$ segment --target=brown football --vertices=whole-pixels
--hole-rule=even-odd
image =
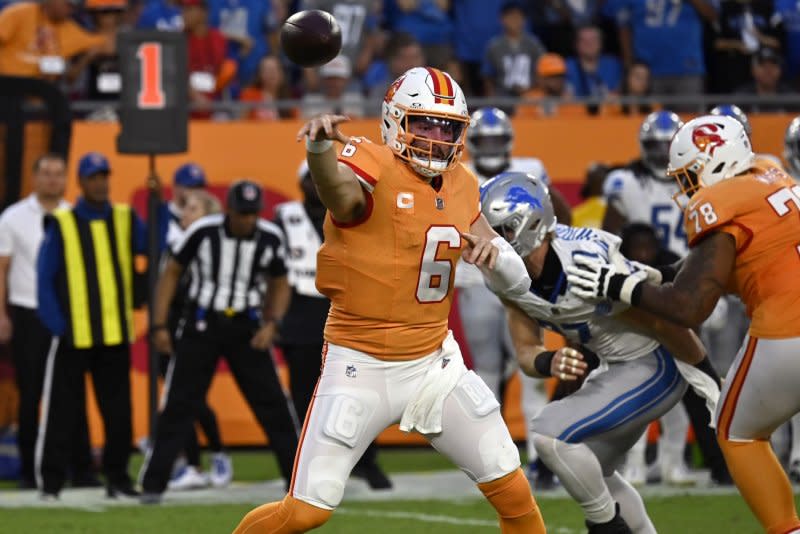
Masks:
[[[305,10],[297,13],[288,18],[281,28],[280,37],[281,47],[288,58],[294,63],[303,67],[314,67],[322,65],[330,61],[338,55],[341,49],[342,41],[341,29],[333,16],[326,12],[319,10]]]

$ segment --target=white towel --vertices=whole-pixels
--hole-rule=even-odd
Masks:
[[[715,428],[715,415],[717,403],[720,395],[720,391],[715,382],[709,376],[690,364],[684,362],[676,359],[675,361],[679,371],[696,393],[706,400],[706,405],[711,414],[711,422],[709,426]]]
[[[442,432],[442,416],[444,401],[456,386],[461,378],[467,373],[459,347],[449,331],[437,356],[431,356],[432,360],[426,374],[403,413],[400,423],[400,430],[407,432],[415,429],[422,434],[434,434]]]

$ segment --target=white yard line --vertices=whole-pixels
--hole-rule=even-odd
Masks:
[[[498,522],[489,520],[470,518],[465,518],[443,515],[435,515],[423,513],[404,511],[391,511],[371,509],[352,509],[345,507],[341,507],[336,510],[335,514],[340,514],[380,518],[395,519],[406,519],[429,523],[440,523],[467,526],[476,526],[496,528]]]

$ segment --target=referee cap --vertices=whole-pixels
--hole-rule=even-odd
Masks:
[[[194,163],[187,163],[178,168],[175,173],[173,179],[174,185],[190,188],[204,188],[207,184],[206,176],[202,167]]]
[[[261,188],[255,183],[249,180],[239,180],[231,185],[228,191],[227,198],[227,207],[231,210],[243,214],[257,214],[261,212],[263,208],[263,194]]]
[[[79,178],[86,178],[98,173],[111,173],[110,165],[106,157],[102,154],[98,152],[89,152],[80,159],[78,166],[78,174]]]

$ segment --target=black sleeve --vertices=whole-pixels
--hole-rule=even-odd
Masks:
[[[272,259],[271,260],[267,267],[267,271],[270,277],[276,277],[285,276],[288,272],[285,260],[286,251],[285,246],[285,242],[282,238],[276,237],[274,244],[272,245],[273,249]]]
[[[189,233],[175,243],[173,250],[171,252],[172,257],[180,264],[184,267],[189,265],[196,255],[201,242],[205,236],[207,227],[200,227],[194,229]]]

